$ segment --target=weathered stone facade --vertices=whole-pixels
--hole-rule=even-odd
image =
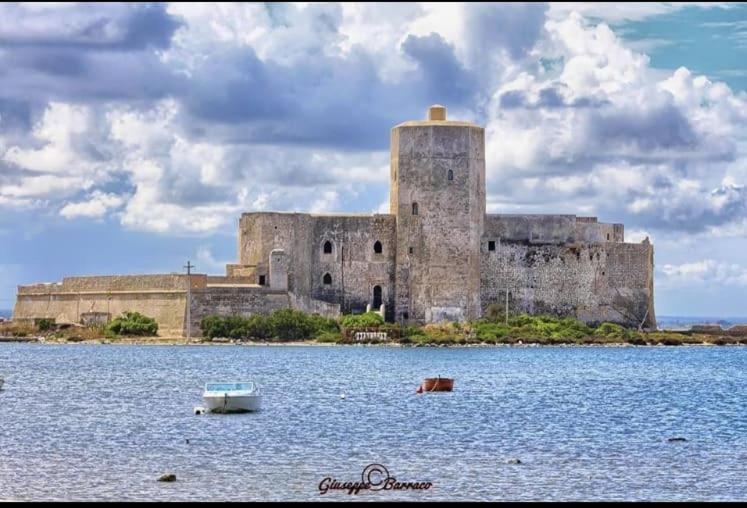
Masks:
[[[509,310],[575,316],[587,322],[613,321],[630,325],[656,326],[653,305],[653,245],[624,243],[624,225],[600,223],[595,217],[578,217],[574,215],[486,215],[485,145],[483,128],[470,123],[446,120],[445,107],[431,107],[428,120],[406,122],[391,129],[390,208],[389,215],[320,215],[297,213],[261,212],[243,214],[239,225],[239,264],[228,266],[228,274],[250,275],[258,283],[273,285],[267,262],[273,249],[281,248],[288,258],[288,288],[321,301],[339,304],[343,312],[360,312],[384,302],[387,318],[402,322],[478,319],[490,304],[505,305],[507,293]],[[373,248],[378,241],[380,253]]]
[[[191,328],[198,333],[200,319],[206,315],[265,314],[280,308],[295,308],[330,316],[384,307],[387,320],[416,323],[480,318],[490,304],[508,305],[508,310],[574,316],[588,322],[609,321],[655,328],[653,301],[653,245],[624,243],[624,225],[599,223],[596,218],[570,215],[486,215],[485,145],[483,128],[470,123],[446,120],[445,107],[431,107],[428,120],[406,122],[391,129],[390,214],[351,214],[331,215],[273,212],[244,213],[240,218],[238,236],[238,263],[226,266],[226,276],[191,275],[190,301]],[[186,328],[187,280],[185,275],[66,277],[61,284],[19,286],[14,318],[48,317],[78,322],[88,315],[107,313],[112,317],[126,310],[136,310],[156,318],[165,333],[182,333]]]

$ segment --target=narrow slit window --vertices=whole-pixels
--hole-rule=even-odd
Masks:
[[[447,177],[449,181],[453,181],[454,177],[453,170],[448,170],[448,175]]]
[[[419,210],[418,209],[418,203],[412,203],[412,215],[418,215]]]
[[[409,247],[409,254],[413,254],[414,253],[414,249],[413,247]]]

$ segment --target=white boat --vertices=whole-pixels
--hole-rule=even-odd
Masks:
[[[258,411],[261,405],[261,396],[259,387],[253,382],[247,382],[223,383],[206,383],[203,395],[203,400],[209,412],[224,413]]]

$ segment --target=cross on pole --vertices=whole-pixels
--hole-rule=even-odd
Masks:
[[[191,340],[191,313],[190,309],[191,305],[191,270],[196,267],[188,260],[187,264],[183,268],[187,269],[187,291],[186,314],[186,319],[187,341]]]

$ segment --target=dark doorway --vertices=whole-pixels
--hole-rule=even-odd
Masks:
[[[382,290],[381,286],[377,285],[373,287],[373,310],[378,310],[382,304]]]
[[[381,254],[382,252],[382,245],[380,241],[376,241],[374,245],[374,253]]]
[[[326,241],[323,246],[323,250],[324,254],[331,254],[332,252],[332,246],[331,242],[327,241]]]
[[[264,286],[265,284],[265,275],[260,275],[259,278],[259,284],[260,286]]]

